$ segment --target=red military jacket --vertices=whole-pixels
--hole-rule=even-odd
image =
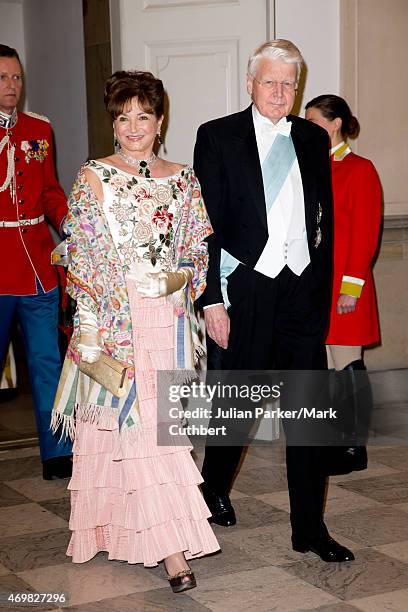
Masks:
[[[30,114],[18,112],[16,125],[8,130],[0,126],[0,142],[8,131],[11,144],[15,144],[15,197],[9,187],[0,193],[0,295],[36,295],[36,275],[46,293],[58,285],[58,275],[56,269],[50,264],[50,254],[55,246],[47,224],[44,220],[38,224],[15,227],[3,227],[2,222],[34,219],[44,216],[58,232],[67,213],[66,197],[56,178],[53,159],[52,129],[47,119],[30,116]],[[7,173],[7,145],[0,154],[0,185],[2,185]]]
[[[332,158],[332,173],[334,204],[334,264],[332,301],[329,332],[326,340],[326,344],[363,346],[378,342],[380,337],[376,298],[372,270],[373,261],[378,244],[381,219],[382,195],[379,177],[371,161],[353,153],[348,149],[336,159],[336,153]],[[336,307],[340,293],[358,296],[355,312],[338,315]]]

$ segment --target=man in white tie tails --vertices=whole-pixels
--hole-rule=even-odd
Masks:
[[[205,320],[209,342],[209,363],[223,370],[322,370],[326,368],[324,340],[329,311],[332,267],[332,202],[329,159],[329,143],[325,131],[291,114],[303,62],[301,54],[294,44],[285,40],[273,40],[259,47],[248,61],[247,89],[253,103],[244,111],[203,124],[198,130],[194,159],[194,165],[214,231],[209,240],[209,268],[203,300]],[[325,561],[346,561],[354,559],[353,553],[330,538],[323,520],[323,512],[326,476],[322,467],[323,460],[320,447],[288,445],[286,458],[290,501],[293,549],[300,552],[313,551]],[[235,514],[228,495],[242,452],[242,446],[215,446],[207,443],[203,469],[203,492],[215,523],[226,526],[236,524]]]

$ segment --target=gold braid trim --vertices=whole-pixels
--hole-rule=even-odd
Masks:
[[[48,123],[50,123],[50,121],[48,118],[48,117],[29,111],[24,111],[24,115],[25,114],[31,117],[42,120]]]

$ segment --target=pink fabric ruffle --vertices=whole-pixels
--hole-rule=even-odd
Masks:
[[[189,559],[205,555],[219,550],[219,546],[207,519],[211,515],[197,486],[203,480],[188,450],[179,447],[170,452],[155,453],[150,448],[150,456],[113,460],[113,452],[117,445],[119,430],[101,431],[94,424],[78,422],[75,447],[81,449],[82,454],[75,453],[73,475],[69,485],[71,492],[71,513],[69,527],[73,531],[67,553],[75,563],[86,562],[99,552],[107,551],[110,559],[126,560],[130,563],[142,563],[150,568],[172,553],[183,551]],[[128,442],[122,442],[123,454],[134,455],[136,447]],[[155,447],[161,450],[167,447]]]
[[[73,532],[67,552],[74,562],[81,562],[89,560],[101,551],[106,551],[110,560],[121,560],[133,564],[142,563],[147,567],[155,567],[158,561],[163,559],[178,551],[184,551],[187,560],[199,557],[219,550],[219,546],[207,520],[178,519],[168,521],[151,529],[135,532],[119,526],[109,524],[91,529]]]
[[[119,432],[117,416],[105,416],[96,423],[81,420],[78,413],[74,446],[73,475],[68,487],[71,492],[71,512],[69,524],[72,534],[67,553],[75,563],[86,562],[99,552],[107,551],[110,559],[117,559],[152,567],[169,555],[183,551],[188,560],[218,551],[219,545],[208,522],[210,513],[198,488],[202,478],[190,454],[191,446],[187,439],[186,446],[157,446],[157,370],[171,370],[173,362],[173,308],[164,297],[157,300],[143,299],[128,287],[132,311],[132,322],[137,321],[138,325],[134,329],[135,363],[135,376],[139,406],[140,423],[130,436]]]

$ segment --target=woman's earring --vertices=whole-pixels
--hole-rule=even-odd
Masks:
[[[117,138],[115,131],[113,134],[114,144],[114,151],[117,152],[120,147],[119,142]]]
[[[159,130],[156,135],[158,142],[159,145],[163,144],[163,140],[161,136],[161,130]]]

